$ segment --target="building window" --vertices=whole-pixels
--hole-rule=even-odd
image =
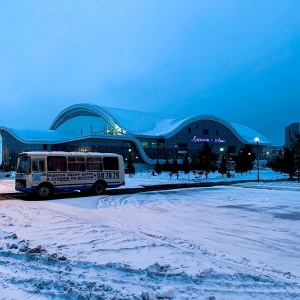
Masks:
[[[204,135],[208,135],[209,134],[209,130],[207,129],[203,129],[203,133]]]
[[[43,149],[44,151],[47,150],[47,144],[43,144]]]
[[[188,133],[191,133],[191,127],[188,127]]]
[[[179,143],[178,146],[178,151],[187,151],[187,143]]]
[[[230,154],[235,154],[236,151],[236,147],[234,146],[230,146],[229,145],[228,150]]]
[[[216,136],[219,136],[219,130],[216,130]]]

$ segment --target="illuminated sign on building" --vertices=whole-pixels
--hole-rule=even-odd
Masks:
[[[191,141],[194,142],[208,142],[221,143],[225,143],[225,140],[224,139],[216,138],[215,139],[211,138],[212,139],[206,138],[199,138],[196,136],[195,135]]]
[[[217,138],[216,140],[215,138],[215,143],[225,143],[225,140],[223,139]]]

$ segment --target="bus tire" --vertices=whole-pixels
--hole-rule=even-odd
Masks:
[[[93,189],[94,194],[98,195],[103,194],[106,188],[106,183],[103,181],[98,181],[94,184]]]
[[[43,199],[46,199],[52,196],[54,192],[53,186],[52,186],[49,184],[40,184],[37,188],[36,192],[36,196],[37,196]]]

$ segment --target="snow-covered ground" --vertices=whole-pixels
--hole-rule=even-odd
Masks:
[[[208,299],[212,300],[229,299],[300,299],[300,183],[288,181],[267,182],[263,180],[287,178],[283,175],[261,169],[260,177],[263,181],[215,187],[183,189],[115,196],[108,195],[40,201],[0,200],[0,299],[188,299]],[[165,176],[152,176],[142,173],[126,179],[126,187],[140,187],[152,184],[186,182],[188,177],[179,173],[179,180]],[[216,173],[210,175],[209,179],[196,179],[202,181],[212,181],[246,179],[257,179],[257,173],[248,174],[228,179]],[[14,192],[14,177],[0,179],[0,193]],[[190,175],[190,181],[196,180]]]

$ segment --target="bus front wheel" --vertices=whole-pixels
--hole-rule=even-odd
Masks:
[[[103,193],[104,193],[106,186],[103,182],[99,181],[95,183],[93,188],[93,192],[97,195],[99,195]]]
[[[42,198],[43,199],[49,198],[53,194],[53,190],[51,186],[47,184],[41,184],[43,185],[38,186],[36,193],[36,195]]]

